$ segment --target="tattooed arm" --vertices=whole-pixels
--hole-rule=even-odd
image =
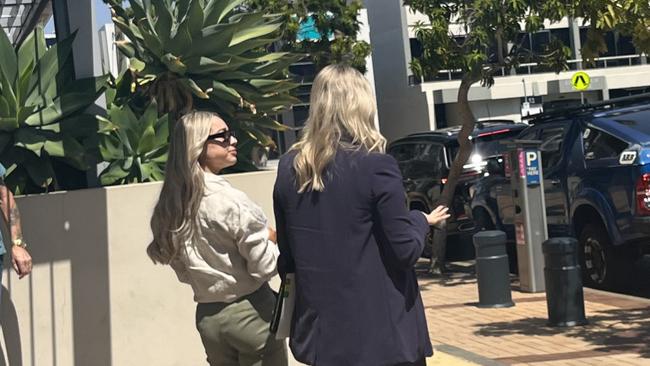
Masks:
[[[6,241],[5,245],[11,247],[12,264],[17,274],[22,278],[30,273],[32,269],[32,258],[24,247],[12,244],[23,241],[22,229],[21,224],[20,213],[15,201],[13,195],[6,185],[3,179],[0,177],[0,208],[3,214],[3,217],[9,228],[11,237],[9,241]]]

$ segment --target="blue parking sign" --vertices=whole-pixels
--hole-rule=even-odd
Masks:
[[[539,153],[537,150],[525,150],[525,171],[527,186],[532,186],[541,184],[540,183]]]

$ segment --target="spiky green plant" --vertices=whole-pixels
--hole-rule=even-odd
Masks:
[[[70,74],[71,48],[75,34],[47,49],[43,31],[40,27],[34,30],[18,48],[14,49],[4,30],[0,30],[0,160],[7,169],[6,182],[15,193],[41,192],[57,187],[57,178],[53,164],[58,160],[80,170],[87,170],[90,159],[88,146],[83,143],[97,134],[97,124],[93,115],[82,113],[104,92],[107,77],[96,77],[74,80]]]
[[[169,135],[167,114],[158,118],[157,107],[155,103],[151,103],[139,117],[128,105],[120,106],[113,104],[109,107],[108,118],[98,117],[102,126],[100,130],[102,134],[100,148],[102,158],[109,164],[100,175],[100,180],[103,185],[124,184],[163,180],[168,150],[168,139]]]
[[[297,85],[289,81],[287,68],[300,57],[290,53],[271,52],[270,47],[279,36],[277,31],[281,25],[281,17],[254,12],[242,12],[240,6],[243,0],[205,0],[151,1],[129,0],[130,7],[124,7],[120,0],[104,0],[112,8],[113,20],[117,27],[126,37],[117,44],[123,54],[130,58],[130,68],[133,75],[132,92],[157,102],[160,114],[168,113],[172,123],[183,113],[195,108],[211,110],[220,114],[231,127],[239,131],[241,137],[240,150],[252,149],[253,145],[273,146],[273,141],[267,134],[268,129],[282,130],[286,128],[275,119],[279,111],[297,100],[287,93]]]

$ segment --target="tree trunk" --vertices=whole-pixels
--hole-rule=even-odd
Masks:
[[[444,186],[439,203],[451,208],[452,201],[458,181],[463,169],[471,154],[472,150],[472,144],[469,138],[474,130],[475,118],[471,110],[468,98],[468,94],[471,86],[478,80],[469,76],[465,76],[462,81],[458,92],[459,118],[462,127],[458,136],[459,150],[458,154],[454,159],[447,180],[447,184]],[[430,268],[431,273],[436,274],[444,272],[444,265],[446,252],[447,232],[447,226],[444,224],[434,230],[433,237],[433,244]],[[458,215],[459,213],[451,211],[452,216]]]

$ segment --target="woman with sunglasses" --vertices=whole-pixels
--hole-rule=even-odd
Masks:
[[[196,323],[210,365],[227,366],[261,365],[266,366],[287,365],[286,346],[269,334],[269,329],[275,298],[267,282],[276,272],[276,262],[279,254],[275,231],[269,227],[263,211],[242,192],[234,188],[217,173],[237,162],[237,140],[226,124],[218,115],[208,112],[192,112],[179,119],[172,136],[164,183],[150,223],[154,238],[146,251],[154,263],[169,264],[175,271],[180,281],[192,285],[197,304]]]

